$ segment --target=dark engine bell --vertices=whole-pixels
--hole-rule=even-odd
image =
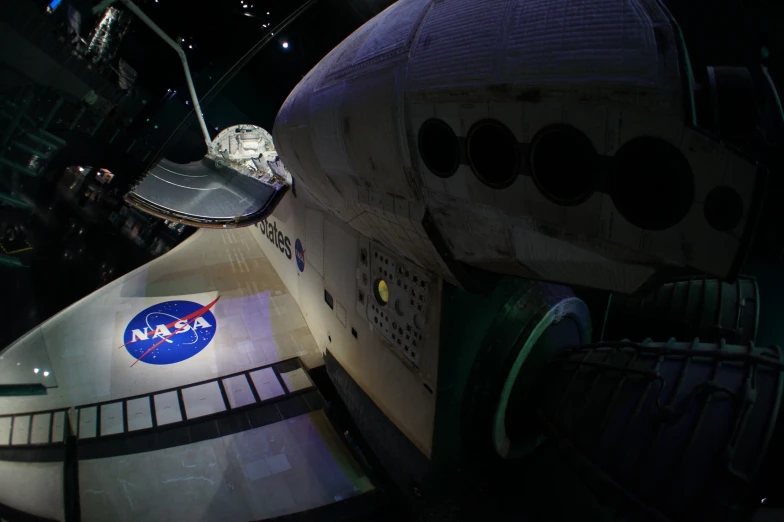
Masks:
[[[631,520],[679,521],[683,520],[746,521],[760,504],[758,477],[770,445],[782,444],[771,439],[778,419],[783,385],[784,355],[779,347],[764,348],[701,342],[697,339],[693,343],[663,342],[607,342],[568,349],[549,365],[540,392],[538,415],[547,432],[578,469],[585,483],[603,494],[604,499],[627,513]]]
[[[754,341],[757,333],[759,310],[759,290],[755,278],[741,275],[733,285],[714,279],[695,277],[665,282],[644,293],[631,295],[613,294],[607,312],[604,328],[604,338],[615,339],[648,337],[663,342],[671,337],[685,342],[696,337],[716,343],[720,338],[731,344],[743,344]]]
[[[710,92],[710,97],[713,119],[713,129],[724,139],[736,145],[742,145],[748,143],[756,132],[757,114],[754,83],[749,70],[744,67],[708,67],[707,73]]]

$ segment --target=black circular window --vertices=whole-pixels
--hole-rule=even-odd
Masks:
[[[517,140],[511,130],[501,123],[495,120],[488,119],[477,122],[470,130],[467,137],[467,154],[469,163],[475,175],[485,184],[493,188],[499,189],[507,187],[514,183],[519,171],[519,157]]]
[[[678,149],[663,139],[652,137],[639,137],[624,144],[616,153],[610,186],[610,195],[614,204],[623,217],[639,228],[656,231],[666,229],[676,225],[686,216],[693,202],[694,196],[694,183],[693,174],[688,161]]]
[[[541,130],[534,138],[531,144],[529,160],[533,179],[538,188],[546,198],[560,205],[569,206],[577,205],[588,199],[593,191],[598,155],[589,138],[577,128],[567,125],[554,125]]]
[[[445,178],[452,176],[458,169],[460,158],[459,142],[456,135],[449,125],[441,119],[433,118],[424,122],[419,130],[418,139],[419,153],[428,169],[437,176]]]
[[[740,222],[743,216],[743,202],[741,197],[734,189],[724,186],[719,186],[710,191],[705,199],[704,208],[704,215],[710,226],[719,231],[726,231],[735,228]]]

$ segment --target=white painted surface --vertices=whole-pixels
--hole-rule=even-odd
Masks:
[[[157,425],[169,424],[175,422],[179,422],[183,420],[183,415],[180,409],[178,397],[176,391],[171,391],[165,393],[154,395],[154,405]]]
[[[283,395],[285,393],[272,368],[265,368],[250,373],[252,380],[261,400],[265,400]]]
[[[142,398],[134,399],[127,401],[127,421],[128,431],[133,431],[152,427],[152,414],[150,406],[150,400],[147,396]]]
[[[52,415],[48,414],[33,415],[32,425],[31,444],[41,444],[48,443],[51,429],[51,423]]]
[[[273,214],[275,220],[279,211],[287,220],[277,220],[279,231],[285,222],[284,235],[301,238],[310,223],[321,223],[324,231],[323,276],[309,263],[301,273],[295,262],[276,251],[275,247],[257,231],[257,240],[283,281],[295,280],[299,294],[290,293],[296,298],[313,338],[318,346],[328,349],[368,395],[404,434],[427,456],[431,454],[435,409],[435,396],[422,386],[425,381],[433,390],[437,385],[437,370],[441,300],[441,280],[429,273],[429,304],[424,312],[424,338],[417,348],[419,368],[414,368],[393,350],[381,333],[376,331],[357,302],[358,274],[362,273],[360,265],[360,244],[372,255],[372,249],[351,226],[308,206],[307,193],[295,199],[287,194]],[[334,289],[333,298],[340,300],[346,310],[346,327],[342,324],[335,311],[324,302],[324,288]],[[364,287],[367,301],[373,299],[369,286]],[[387,245],[389,250],[402,259],[400,252]],[[352,327],[358,332],[357,339],[351,333]],[[377,203],[384,206],[383,195]],[[306,244],[306,260],[310,246]],[[321,213],[320,219],[313,215]]]
[[[123,413],[122,402],[117,402],[113,403],[107,404],[101,406],[101,422],[100,431],[101,435],[109,435],[123,432]]]
[[[10,445],[11,437],[11,433],[12,417],[2,417],[0,420],[0,445]]]
[[[295,369],[295,370],[281,374],[282,379],[287,388],[290,392],[302,390],[312,386],[310,379],[304,370],[300,368]]]
[[[226,408],[223,401],[218,382],[213,381],[208,383],[203,384],[182,389],[187,419],[190,419],[224,411]]]
[[[79,468],[80,504],[83,522],[168,522],[176,520],[237,521],[259,520],[307,510],[368,491],[372,486],[334,431],[323,413],[318,411],[241,433],[183,446],[126,456],[81,461]]]
[[[251,390],[248,380],[244,374],[240,375],[223,380],[223,384],[226,391],[230,406],[233,408],[239,407],[254,403],[255,399]]]
[[[28,383],[33,377],[52,380],[58,385],[43,396],[0,397],[0,413],[25,413],[120,399],[219,377],[297,356],[319,353],[297,304],[253,237],[258,228],[234,230],[202,229],[172,251],[86,297],[56,315],[0,353],[0,372],[3,382],[15,382],[13,375]],[[179,299],[207,304],[219,295],[220,299],[211,311],[217,319],[217,331],[212,341],[198,354],[180,363],[165,365],[148,364],[144,359],[138,363],[123,346],[125,329],[129,321],[142,310],[157,303]],[[36,353],[51,361],[51,367],[37,355],[28,361]],[[43,370],[51,369],[49,377],[43,378]],[[39,367],[39,374],[33,374],[34,367]]]
[[[60,521],[64,519],[63,478],[63,463],[6,462],[0,460],[0,503],[27,513]]]
[[[61,442],[65,439],[66,417],[65,412],[56,412],[53,416],[52,442]]]
[[[78,438],[81,439],[96,437],[98,428],[97,423],[97,407],[92,406],[90,407],[79,409],[79,423]]]
[[[27,445],[30,431],[31,416],[17,416],[14,420],[12,438],[12,445]]]

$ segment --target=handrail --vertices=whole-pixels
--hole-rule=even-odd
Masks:
[[[130,0],[118,0],[121,2],[176,52],[182,64],[185,75],[188,88],[194,105],[194,109],[196,113],[207,148],[207,154],[211,153],[212,141],[206,125],[193,82],[186,55],[181,46],[176,43],[160,28],[135,4]],[[117,0],[107,0],[93,8],[93,13],[97,14]]]

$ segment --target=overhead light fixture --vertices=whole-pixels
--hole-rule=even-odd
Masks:
[[[282,46],[284,49],[288,49],[289,46],[288,42],[284,42],[283,41]]]
[[[38,374],[40,370],[38,369],[40,368],[34,368],[34,370],[33,370],[35,374]]]
[[[189,49],[193,49],[193,46],[191,45],[189,45]]]
[[[243,8],[246,9],[250,6],[247,5],[243,5]]]
[[[43,373],[44,377],[48,377],[50,373],[49,371],[44,371]]]

